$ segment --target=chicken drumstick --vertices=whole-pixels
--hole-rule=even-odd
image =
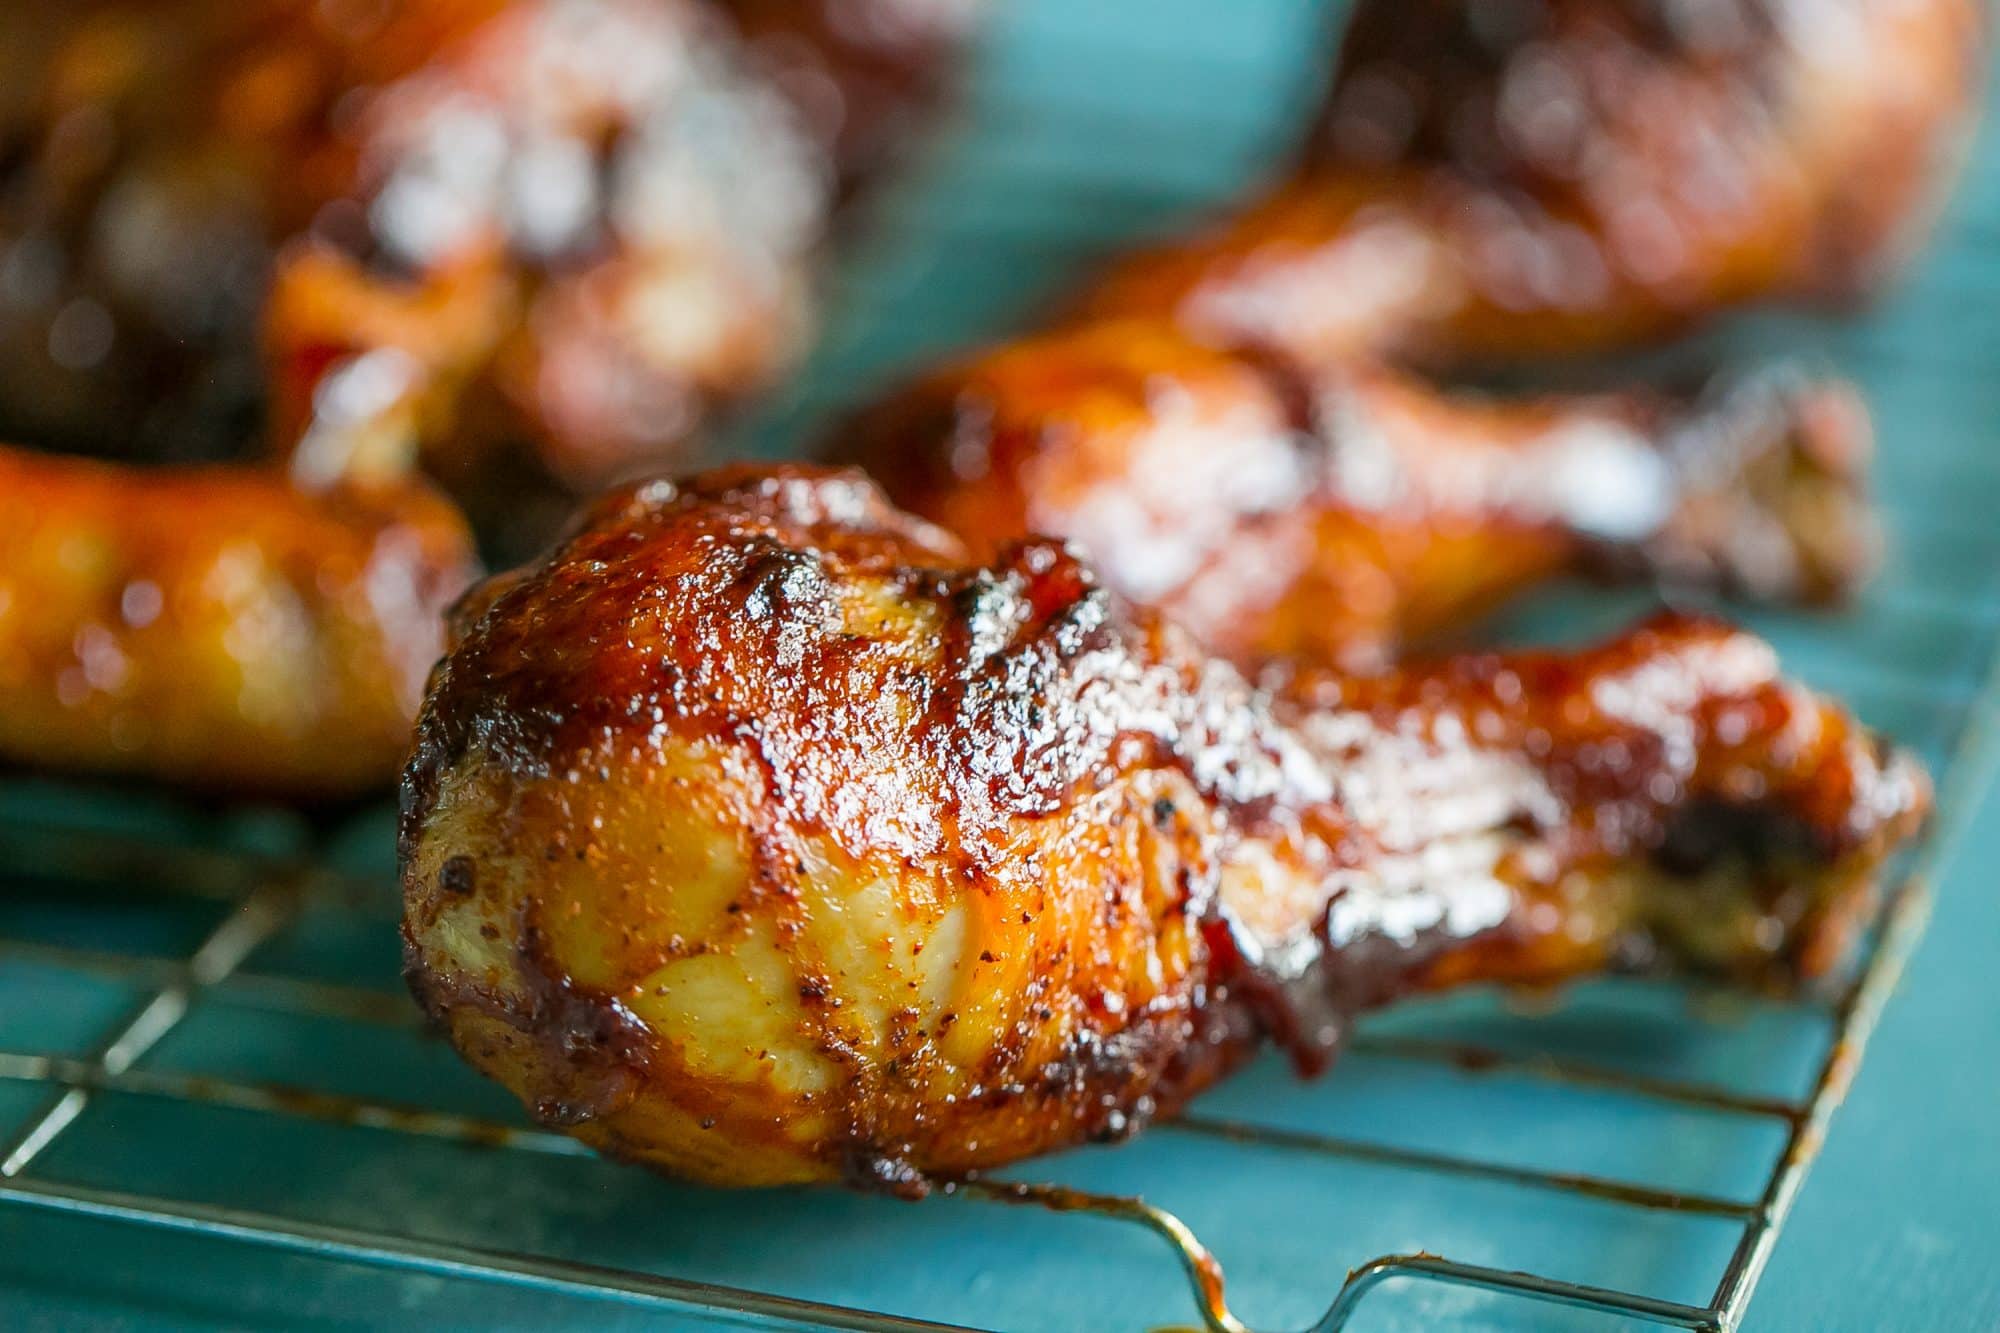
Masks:
[[[443,611],[477,573],[470,535],[453,507],[412,478],[301,492],[281,474],[234,466],[141,468],[0,449],[0,763],[140,777],[238,795],[341,800],[387,787],[404,755],[426,675],[443,649]]]
[[[540,1118],[610,1152],[705,1181],[746,1185],[841,1179],[896,1191],[1134,1127],[1177,1104],[1268,1037],[1312,1070],[1328,1058],[1351,1012],[1412,990],[1482,980],[1548,982],[1656,957],[1752,978],[1813,975],[1837,958],[1881,859],[1920,821],[1928,791],[1920,770],[1823,700],[1781,679],[1766,645],[1716,624],[1665,618],[1582,655],[1479,655],[1355,681],[1311,672],[1258,690],[1167,622],[1121,604],[1061,545],[1030,540],[979,566],[947,534],[894,510],[857,473],[738,470],[614,492],[551,556],[474,594],[428,697],[405,784],[401,833],[408,971],[416,993],[472,1063],[517,1091]]]
[[[1239,661],[1294,654],[1356,667],[1381,664],[1412,642],[1464,624],[1509,594],[1562,573],[1629,574],[1724,587],[1771,600],[1826,601],[1847,592],[1871,570],[1880,541],[1863,490],[1871,437],[1865,408],[1846,385],[1777,369],[1716,386],[1690,402],[1642,392],[1508,402],[1441,394],[1408,377],[1362,362],[1304,377],[1270,357],[1208,348],[1154,322],[1108,321],[1025,339],[939,370],[863,411],[834,434],[832,455],[867,467],[897,504],[950,529],[983,557],[1031,532],[1078,542],[1112,590],[1165,611],[1209,648]]]
[[[962,0],[851,0],[836,18],[807,3],[770,7],[746,0],[421,0],[379,5],[293,0],[88,0],[76,5],[7,5],[0,23],[0,429],[42,445],[153,458],[234,456],[261,411],[272,448],[314,479],[407,467],[414,452],[489,528],[539,546],[565,497],[676,455],[711,411],[766,385],[795,357],[811,319],[810,279],[840,179],[876,165],[915,105],[934,96],[976,9]]]
[[[1756,301],[1842,301],[1870,291],[1913,249],[1962,150],[1986,65],[1986,15],[1976,0],[1363,0],[1349,25],[1328,103],[1295,177],[1207,234],[1136,256],[1115,269],[1079,303],[1084,314],[1163,317],[1208,340],[1280,350],[1302,365],[1329,365],[1364,350],[1433,363],[1489,362],[1607,350],[1675,331],[1707,315]]]

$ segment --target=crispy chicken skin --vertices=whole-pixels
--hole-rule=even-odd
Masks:
[[[844,0],[840,24],[813,6],[712,5],[698,0],[422,0],[390,6],[291,0],[91,0],[75,5],[10,4],[0,19],[0,426],[21,438],[94,452],[209,458],[231,450],[261,409],[274,447],[311,479],[406,467],[412,451],[486,522],[515,521],[538,546],[564,491],[588,491],[677,455],[710,412],[764,386],[793,360],[810,322],[810,278],[851,135],[879,160],[903,99],[932,95],[966,31],[940,19],[870,37],[888,14],[942,8],[909,0]],[[873,89],[854,117],[842,108],[850,82]],[[732,9],[756,29],[748,44],[731,22]]]
[[[465,524],[448,504],[414,481],[301,493],[281,475],[233,467],[135,468],[0,449],[0,763],[152,779],[234,794],[310,799],[342,799],[386,788],[403,758],[425,677],[443,648],[443,610],[477,573]]]
[[[1657,958],[1759,980],[1815,975],[1837,958],[1881,858],[1916,826],[1929,799],[1921,771],[1824,701],[1781,679],[1766,645],[1714,623],[1665,618],[1582,655],[1473,656],[1357,680],[1307,671],[1255,687],[1169,623],[1113,597],[1063,545],[1027,540],[977,564],[947,534],[894,510],[857,472],[740,469],[613,492],[552,555],[470,596],[428,695],[404,786],[401,832],[407,967],[416,994],[473,1064],[513,1088],[537,1115],[606,1151],[703,1181],[750,1186],[833,1179],[914,1194],[930,1181],[1136,1128],[1271,1038],[1310,1071],[1325,1063],[1352,1012],[1411,990],[1483,980],[1547,982]]]
[[[1879,541],[1863,492],[1870,436],[1866,410],[1846,385],[1774,369],[1681,401],[1644,393],[1503,401],[1444,393],[1364,361],[1309,376],[1292,374],[1274,357],[1209,348],[1156,321],[1105,321],[1020,340],[929,374],[837,428],[828,452],[869,469],[896,503],[951,530],[983,557],[1032,532],[1077,542],[1112,590],[1165,611],[1211,649],[1243,662],[1286,653],[1357,667],[1382,663],[1409,643],[1464,624],[1512,592],[1563,573],[1638,575],[1728,588],[1768,599],[1824,601],[1841,595],[1870,571]]]
[[[1987,17],[1977,0],[1362,0],[1348,31],[1328,104],[1297,174],[1246,210],[1197,237],[1133,257],[1084,298],[1086,313],[1168,317],[1206,338],[1282,349],[1305,364],[1324,364],[1363,350],[1434,362],[1485,362],[1608,349],[1673,331],[1707,314],[1754,301],[1842,301],[1871,290],[1919,239],[1963,142],[1986,62]]]

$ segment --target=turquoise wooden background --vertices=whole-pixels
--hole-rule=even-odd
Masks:
[[[1125,1225],[961,1201],[912,1207],[828,1192],[748,1196],[697,1191],[592,1160],[496,1154],[253,1113],[107,1095],[35,1165],[47,1177],[540,1251],[1001,1329],[1134,1329],[1193,1320],[1187,1289],[1163,1243]],[[966,112],[911,180],[884,197],[838,287],[841,313],[799,390],[749,428],[752,449],[776,454],[901,365],[1019,322],[1099,254],[1244,189],[1280,154],[1323,62],[1325,9],[1306,0],[1015,0],[1004,4]],[[2000,154],[1980,150],[1933,252],[1889,305],[1853,324],[1759,316],[1710,341],[1699,356],[1812,350],[1863,381],[1881,417],[1881,491],[1896,538],[1888,571],[1850,617],[1750,613],[1800,674],[1850,697],[1868,719],[1942,758],[1978,711],[2000,617]],[[2000,1213],[2000,921],[2000,803],[1970,782],[1946,827],[1939,914],[1787,1233],[1749,1321],[1757,1329],[2000,1329],[2000,1279],[1989,1241]],[[1219,1254],[1236,1311],[1262,1328],[1300,1327],[1322,1312],[1348,1268],[1382,1252],[1419,1249],[1683,1300],[1704,1301],[1734,1241],[1733,1225],[1626,1210],[1507,1186],[1234,1146],[1162,1129],[1126,1146],[1029,1165],[1020,1175],[1145,1196],[1180,1213]],[[131,1227],[0,1208],[0,1323],[11,1327],[273,1325],[677,1327],[697,1317],[470,1281],[415,1277]],[[1510,1077],[1356,1055],[1311,1087],[1263,1064],[1203,1103],[1209,1112],[1542,1168],[1587,1171],[1720,1195],[1754,1194],[1777,1143],[1773,1127]],[[1618,983],[1580,989],[1558,1013],[1525,1017],[1486,997],[1459,996],[1388,1015],[1375,1030],[1455,1037],[1796,1095],[1818,1059],[1819,1020],[1799,1008],[1705,1003],[1695,1024],[1677,988]],[[145,1067],[280,1081],[517,1119],[506,1099],[416,1032],[275,1013],[241,986],[209,992]],[[0,935],[175,956],[212,925],[223,906],[134,892],[109,903],[28,888],[0,894]],[[292,845],[303,831],[273,812],[194,817],[163,798],[107,799],[48,783],[0,789],[0,820],[47,829],[139,828],[200,845]],[[0,1049],[80,1054],[135,999],[132,989],[68,970],[0,961]],[[325,913],[259,951],[245,971],[398,989],[388,897],[371,914]],[[1376,1293],[1357,1328],[1606,1328],[1605,1320],[1407,1284]],[[1558,638],[1606,626],[1644,606],[1641,594],[1555,593],[1513,619],[1509,633]],[[343,833],[341,858],[362,872],[387,868],[387,819],[376,814]],[[0,1131],[40,1104],[41,1088],[0,1080]]]

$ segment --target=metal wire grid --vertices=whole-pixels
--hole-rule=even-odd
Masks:
[[[212,880],[218,867],[240,875],[243,891],[220,921],[185,958],[151,958],[22,940],[0,941],[0,959],[105,976],[140,986],[146,995],[81,1058],[0,1050],[0,1079],[46,1088],[46,1102],[5,1143],[0,1159],[0,1202],[139,1223],[398,1268],[535,1285],[550,1290],[621,1296],[675,1308],[731,1312],[825,1327],[903,1329],[960,1327],[770,1293],[371,1229],[332,1225],[265,1212],[73,1184],[37,1177],[34,1165],[102,1094],[112,1093],[316,1120],[515,1153],[587,1158],[589,1152],[565,1136],[443,1110],[288,1086],[147,1070],[141,1060],[210,991],[251,1007],[354,1023],[407,1026],[418,1021],[412,1008],[376,990],[245,969],[246,958],[296,923],[307,907],[354,911],[381,926],[368,889],[307,865],[244,858],[225,868],[172,847],[98,845],[82,867],[15,829],[6,849],[48,871],[75,868],[91,876],[128,857],[150,877]],[[1693,1305],[1415,1253],[1376,1257],[1351,1272],[1313,1329],[1340,1330],[1369,1291],[1391,1277],[1460,1285],[1694,1329],[1735,1328],[1829,1121],[1858,1065],[1878,1014],[1922,929],[1930,900],[1920,871],[1892,899],[1862,968],[1831,1010],[1830,1042],[1810,1096],[1797,1102],[1491,1050],[1406,1039],[1363,1040],[1361,1047],[1405,1059],[1520,1070],[1559,1084],[1616,1088],[1627,1094],[1781,1122],[1787,1130],[1783,1151],[1754,1199],[1720,1198],[1589,1176],[1534,1170],[1193,1114],[1157,1131],[1230,1138],[1412,1170],[1489,1178],[1537,1189],[1588,1196],[1627,1208],[1703,1214],[1740,1223],[1740,1240],[1708,1303]],[[1217,1333],[1244,1328],[1225,1301],[1222,1271],[1194,1232],[1174,1214],[1141,1201],[1040,1183],[976,1182],[957,1189],[959,1197],[1092,1213],[1148,1229],[1174,1248],[1202,1322]],[[1978,775],[1968,739],[1948,785],[1950,807]],[[1981,737],[1996,716],[1991,692],[1981,706]]]
[[[900,1329],[965,1327],[751,1288],[586,1263],[564,1254],[331,1222],[177,1193],[80,1182],[49,1166],[104,1102],[132,1097],[208,1116],[234,1112],[488,1150],[497,1174],[518,1154],[584,1167],[591,1155],[573,1140],[498,1116],[268,1079],[177,1072],[147,1059],[205,1006],[383,1031],[416,1027],[420,1016],[399,994],[261,963],[304,933],[335,929],[373,936],[390,931],[391,888],[336,868],[325,840],[306,839],[279,855],[196,849],[177,836],[63,835],[17,813],[0,815],[0,886],[12,896],[126,885],[221,904],[190,949],[109,948],[0,928],[0,965],[114,982],[135,996],[72,1052],[51,1038],[0,1049],[0,1089],[28,1090],[36,1099],[0,1144],[0,1204],[130,1222],[364,1263],[788,1324]],[[1243,1144],[1419,1176],[1495,1182],[1547,1197],[1587,1198],[1622,1214],[1701,1217],[1735,1229],[1735,1241],[1706,1301],[1675,1300],[1419,1253],[1381,1255],[1351,1270],[1311,1328],[1342,1329],[1367,1295],[1391,1279],[1465,1287],[1689,1329],[1736,1328],[1813,1158],[1929,913],[1929,852],[1888,902],[1849,984],[1824,1005],[1824,1047],[1806,1093],[1798,1098],[1420,1034],[1363,1032],[1351,1051],[1478,1078],[1497,1073],[1575,1092],[1596,1090],[1778,1129],[1770,1169],[1739,1194],[1704,1192],[1309,1131],[1201,1111],[1149,1132],[1154,1137]],[[1991,766],[2000,702],[1994,647],[2000,636],[2000,535],[1974,511],[1973,463],[1929,445],[1889,504],[1898,523],[1924,546],[1915,571],[1971,566],[1986,571],[1972,597],[1935,589],[1906,573],[1870,613],[1873,625],[1943,624],[1909,654],[1950,646],[1954,669],[1828,682],[1892,699],[1936,747],[1950,740],[1940,805],[1946,822],[1968,815]],[[1212,1331],[1245,1327],[1226,1301],[1222,1268],[1182,1217],[1135,1197],[1035,1180],[974,1182],[923,1208],[945,1219],[974,1204],[1085,1213],[1157,1236],[1185,1274],[1192,1311]],[[1057,190],[1058,206],[1017,216],[969,204],[982,247],[1032,255],[1043,273],[1059,271],[1058,259],[1100,248],[1104,224],[1075,228]],[[1964,359],[1964,340],[1911,342],[1866,331],[1835,337],[1848,365],[1976,378],[1992,369]],[[856,366],[878,370],[909,352],[890,343],[831,348],[815,384],[805,385],[788,418],[816,413],[837,392],[853,393]],[[901,298],[928,278],[922,266],[905,272],[871,316],[876,329],[936,328],[934,304],[913,315]],[[1135,212],[1230,192],[1223,176],[1209,176],[1119,205]],[[955,292],[957,308],[990,307],[942,331],[993,319],[994,292],[1014,285],[1004,261],[984,296]],[[1784,626],[1809,649],[1840,643],[1844,631]],[[1047,103],[1014,88],[1000,114],[1041,115]],[[1041,187],[1059,170],[1043,160],[1018,171]],[[1113,110],[1116,133],[1159,134]],[[1270,126],[1244,128],[1238,144],[1266,136]],[[888,232],[942,224],[904,219]],[[1225,107],[1203,105],[1201,125]]]
[[[16,823],[0,829],[0,855],[41,882],[73,886],[133,880],[227,901],[224,914],[186,955],[152,956],[22,938],[0,938],[0,964],[25,964],[111,979],[136,987],[142,996],[79,1057],[0,1049],[0,1080],[45,1090],[45,1100],[0,1146],[0,1202],[147,1224],[399,1268],[536,1285],[546,1290],[616,1295],[684,1310],[726,1311],[793,1323],[852,1328],[962,1328],[767,1292],[368,1228],[334,1225],[270,1212],[71,1183],[37,1173],[36,1166],[107,1093],[311,1120],[514,1153],[576,1158],[589,1153],[564,1136],[439,1108],[293,1086],[148,1069],[144,1059],[208,996],[252,1009],[386,1027],[411,1027],[419,1016],[401,997],[365,987],[251,969],[246,962],[312,915],[347,917],[359,928],[388,931],[383,885],[346,879],[312,859],[200,852],[172,843],[65,837]],[[1829,1006],[1827,1047],[1808,1096],[1797,1100],[1414,1037],[1361,1037],[1355,1051],[1465,1069],[1514,1072],[1562,1086],[1594,1088],[1781,1125],[1785,1136],[1773,1169],[1747,1196],[1725,1197],[1590,1175],[1543,1170],[1195,1113],[1152,1133],[1224,1139],[1409,1171],[1486,1180],[1600,1201],[1618,1208],[1709,1217],[1737,1224],[1740,1236],[1709,1301],[1688,1303],[1415,1253],[1379,1256],[1352,1270],[1313,1329],[1341,1329],[1366,1295],[1391,1277],[1465,1286],[1692,1329],[1732,1329],[1739,1320],[1831,1118],[1857,1068],[1878,1014],[1922,929],[1928,911],[1927,866],[1921,866],[1892,897],[1852,982]],[[1193,1307],[1207,1328],[1223,1333],[1244,1328],[1225,1300],[1222,1271],[1196,1233],[1175,1214],[1140,1200],[1037,1182],[978,1182],[955,1191],[963,1199],[1086,1212],[1146,1229],[1170,1246],[1187,1278]],[[1949,816],[1966,810],[1983,775],[2000,686],[1991,679],[1967,707],[1941,803]]]
[[[197,992],[225,987],[254,1004],[360,1022],[407,1024],[410,1012],[374,991],[241,971],[240,963],[324,887],[283,868],[257,874],[256,886],[185,961],[166,961],[9,941],[0,956],[109,975],[153,988],[151,994],[83,1059],[0,1051],[0,1078],[48,1086],[46,1106],[6,1142],[0,1200],[153,1223],[390,1265],[504,1278],[851,1327],[938,1327],[831,1305],[548,1259],[432,1242],[388,1232],[324,1226],[265,1214],[36,1180],[29,1168],[102,1092],[117,1092],[319,1119],[512,1151],[581,1156],[583,1150],[569,1138],[446,1112],[301,1089],[145,1071],[134,1066],[186,1013]],[[1388,1276],[1413,1275],[1564,1301],[1692,1328],[1727,1327],[1751,1284],[1801,1174],[1921,919],[1925,897],[1914,888],[1902,894],[1874,963],[1842,1005],[1839,1042],[1809,1103],[1792,1104],[1546,1062],[1532,1065],[1545,1078],[1615,1084],[1648,1095],[1783,1119],[1793,1125],[1784,1163],[1757,1205],[1675,1193],[1627,1183],[1523,1170],[1191,1116],[1178,1123],[1180,1131],[1243,1138],[1425,1170],[1481,1174],[1645,1208],[1688,1210],[1744,1220],[1744,1239],[1711,1307],[1702,1309],[1416,1255],[1379,1257],[1354,1273],[1317,1328],[1338,1329],[1366,1290]],[[1210,1328],[1241,1328],[1223,1300],[1221,1274],[1193,1232],[1171,1214],[1140,1202],[1037,1184],[975,1184],[962,1191],[978,1197],[1100,1212],[1147,1226],[1176,1247]],[[1464,1060],[1468,1052],[1403,1045],[1398,1054]],[[1504,1061],[1498,1052],[1478,1052],[1474,1058]]]
[[[99,1099],[111,1094],[329,1123],[516,1154],[587,1159],[587,1151],[565,1136],[452,1110],[270,1082],[148,1069],[144,1058],[209,996],[254,1010],[387,1028],[416,1025],[416,1011],[394,993],[247,966],[264,949],[330,914],[361,930],[389,930],[385,885],[343,876],[310,857],[201,852],[177,843],[65,836],[16,822],[0,826],[0,855],[46,887],[141,881],[228,904],[219,919],[186,954],[154,956],[27,938],[0,938],[0,965],[23,964],[121,981],[141,995],[79,1057],[0,1049],[0,1081],[41,1089],[45,1098],[0,1147],[0,1202],[158,1226],[390,1267],[527,1284],[547,1290],[618,1296],[677,1309],[735,1313],[790,1323],[853,1328],[963,1328],[821,1301],[372,1228],[344,1226],[211,1202],[66,1182],[35,1169]],[[1152,1132],[1248,1143],[1412,1172],[1497,1181],[1531,1190],[1590,1198],[1621,1209],[1708,1217],[1737,1225],[1738,1241],[1707,1302],[1691,1303],[1415,1253],[1378,1256],[1352,1270],[1312,1328],[1339,1330],[1369,1293],[1392,1277],[1469,1287],[1690,1329],[1735,1328],[1794,1199],[1928,914],[1928,865],[1920,865],[1892,897],[1850,984],[1828,1005],[1826,1049],[1808,1095],[1798,1100],[1413,1036],[1362,1036],[1355,1052],[1463,1069],[1512,1072],[1563,1087],[1594,1088],[1782,1126],[1783,1144],[1768,1175],[1744,1196],[1723,1196],[1463,1157],[1196,1113]],[[1206,1327],[1221,1333],[1245,1328],[1226,1301],[1222,1271],[1193,1229],[1173,1213],[1143,1201],[1049,1183],[1008,1181],[971,1183],[954,1191],[959,1199],[1085,1212],[1144,1229],[1166,1242],[1186,1275],[1192,1307]],[[1984,777],[2000,704],[2000,671],[1964,707],[1941,803],[1948,819],[1963,814]],[[1989,656],[1996,623],[1979,626]]]

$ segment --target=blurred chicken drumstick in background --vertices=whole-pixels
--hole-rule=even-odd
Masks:
[[[1444,395],[1400,374],[1359,362],[1305,380],[1268,357],[1211,349],[1152,322],[1109,321],[1022,340],[935,372],[863,411],[834,434],[833,455],[868,468],[896,503],[949,529],[983,555],[1032,532],[1077,541],[1113,590],[1166,611],[1211,649],[1241,661],[1292,654],[1364,668],[1441,631],[1460,630],[1506,596],[1559,574],[1634,574],[1780,600],[1823,602],[1848,592],[1872,569],[1879,542],[1864,492],[1870,425],[1859,399],[1842,383],[1768,370],[1684,402],[1645,392],[1513,401]]]
[[[138,468],[0,449],[0,763],[156,779],[181,787],[268,798],[339,799],[368,794],[387,786],[405,752],[426,675],[442,650],[442,612],[477,573],[468,532],[452,506],[412,479],[302,493],[278,473],[226,466]]]
[[[1362,0],[1346,30],[1333,89],[1295,176],[1206,234],[1132,257],[1081,299],[1082,315],[1162,317],[1207,340],[1279,351],[1298,365],[1325,366],[1366,351],[1429,363],[1481,363],[1614,350],[1751,302],[1843,302],[1873,290],[1919,242],[1968,136],[1986,63],[1987,16],[1978,0]]]
[[[953,67],[976,7],[961,0],[850,0],[838,25],[814,2],[774,9],[746,0],[421,0],[395,5],[326,4],[313,0],[107,0],[78,6],[11,5],[0,22],[0,432],[41,445],[152,458],[235,456],[261,411],[272,446],[312,479],[408,467],[413,453],[511,544],[539,543],[561,513],[561,496],[676,456],[712,409],[765,386],[795,358],[811,320],[811,276],[839,183],[871,170]]]

